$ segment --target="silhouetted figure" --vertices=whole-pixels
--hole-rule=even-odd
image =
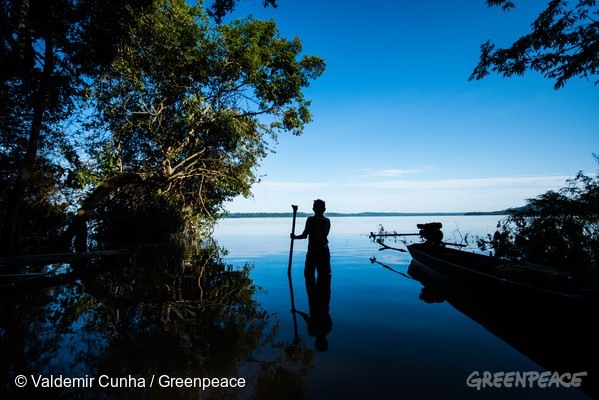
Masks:
[[[316,337],[316,346],[318,350],[326,351],[328,347],[326,336],[332,329],[332,323],[329,311],[331,288],[331,276],[330,253],[328,245],[328,235],[331,227],[330,220],[323,215],[326,209],[324,200],[314,200],[313,210],[315,216],[308,217],[303,233],[299,235],[291,235],[292,239],[308,239],[308,249],[306,257],[304,273],[306,289],[309,301],[309,315],[298,312],[308,323],[308,330],[310,334]]]
[[[328,246],[328,235],[331,227],[330,220],[323,215],[326,209],[324,200],[319,199],[314,201],[313,209],[314,215],[307,218],[305,228],[301,235],[290,234],[292,239],[304,239],[308,238],[308,249],[306,257],[304,275],[307,281],[310,277],[311,283],[316,283],[315,270],[319,276],[331,275],[330,260],[330,252]]]

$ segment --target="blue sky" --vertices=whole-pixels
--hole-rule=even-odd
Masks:
[[[278,9],[263,9],[259,0],[241,1],[234,15],[238,18],[250,12],[258,19],[274,18],[283,35],[290,38],[296,35],[302,40],[305,53],[322,57],[327,63],[326,72],[305,91],[312,104],[313,122],[307,126],[302,136],[281,135],[273,153],[263,160],[257,172],[264,177],[253,189],[254,197],[250,199],[237,198],[225,206],[230,212],[279,212],[291,210],[290,204],[298,204],[301,211],[310,211],[314,199],[323,198],[330,212],[435,212],[488,211],[523,205],[526,199],[561,187],[580,170],[594,175],[598,167],[591,153],[599,153],[599,88],[589,81],[573,78],[562,90],[553,90],[553,81],[531,72],[522,77],[504,78],[492,75],[480,81],[467,81],[478,60],[480,44],[490,39],[499,46],[505,46],[529,31],[530,24],[546,5],[546,1],[516,1],[516,9],[507,13],[498,8],[488,8],[483,0],[425,1],[365,1],[280,0]]]

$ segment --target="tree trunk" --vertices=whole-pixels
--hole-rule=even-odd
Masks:
[[[63,237],[65,245],[70,248],[74,244],[76,252],[83,252],[87,250],[87,220],[96,207],[109,197],[108,196],[116,190],[125,186],[142,182],[143,178],[137,174],[122,174],[108,179],[98,186],[86,197],[66,231]]]
[[[45,45],[44,66],[40,79],[38,90],[35,99],[33,111],[33,116],[27,150],[19,172],[8,200],[6,220],[3,236],[4,254],[11,255],[16,252],[17,238],[17,227],[20,211],[23,201],[26,189],[29,183],[31,175],[34,169],[38,151],[42,127],[43,117],[47,104],[47,99],[55,64],[54,57],[54,46],[53,39],[51,34],[47,34],[44,41]]]

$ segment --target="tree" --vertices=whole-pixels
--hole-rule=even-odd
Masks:
[[[498,223],[498,230],[491,236],[479,241],[479,247],[484,250],[492,247],[496,256],[539,263],[575,268],[595,269],[599,262],[599,174],[593,178],[579,172],[574,179],[568,181],[566,186],[557,192],[549,191],[533,199],[528,199],[526,207],[512,210],[507,218]]]
[[[150,163],[156,161],[156,147],[144,171],[134,154],[147,138],[141,133],[142,113],[149,120],[171,123],[170,130],[182,123],[169,118],[188,118],[179,106],[191,109],[193,104],[207,101],[188,93],[186,100],[177,87],[174,74],[181,79],[180,86],[192,89],[188,79],[197,79],[205,85],[211,80],[211,57],[218,58],[218,47],[194,41],[211,26],[212,34],[217,32],[205,15],[189,15],[175,10],[180,2],[169,10],[152,0],[129,0],[118,2],[106,2],[98,0],[0,0],[0,160],[3,187],[0,191],[2,244],[6,253],[14,253],[19,246],[19,230],[23,217],[22,211],[36,196],[37,178],[53,176],[53,186],[42,185],[49,193],[38,193],[52,207],[56,201],[67,204],[66,197],[75,188],[85,188],[82,210],[93,208],[117,188],[130,183],[144,181],[142,192],[148,193],[147,184],[158,189],[157,174],[148,173]],[[268,93],[269,83],[260,88],[256,73],[252,78],[259,95],[272,107],[234,115],[239,108],[231,107],[227,110],[217,107],[210,109],[213,125],[223,128],[228,124],[240,129],[237,139],[232,136],[221,140],[253,142],[239,133],[244,129],[249,133],[259,114],[286,112],[279,122],[284,128],[299,129],[309,118],[306,101],[292,93]],[[171,194],[184,175],[208,168],[200,163],[198,155],[205,150],[184,147],[190,153],[184,156],[179,146],[185,139],[171,137],[152,142],[149,146],[172,146],[163,156],[164,172],[176,157],[189,157],[185,172],[171,178],[166,187]],[[227,185],[234,185],[212,179],[201,182],[203,207],[210,210],[233,193]],[[117,121],[116,109],[104,101],[119,101],[117,92],[108,95],[109,90],[132,89],[129,93],[145,104],[136,103],[140,108],[126,110],[128,120]],[[157,34],[166,34],[166,43],[160,43],[163,37],[143,37],[150,32],[149,21],[169,23],[180,17],[190,26],[179,31],[184,36],[175,37],[160,26],[155,26]],[[237,168],[252,168],[265,151],[266,144],[255,142],[254,158],[231,153]],[[233,10],[237,0],[214,0],[210,11],[217,21]],[[227,169],[212,175],[234,177],[234,165],[216,157],[209,167],[214,172],[220,168]],[[154,96],[176,96],[171,108],[143,109],[144,105],[160,106],[159,102],[147,102]],[[303,65],[304,72],[288,71],[295,82],[289,85],[279,84],[279,88],[305,85],[300,75],[312,68],[317,77],[319,67]],[[248,194],[252,176],[241,173],[236,191]],[[190,59],[169,72],[168,65],[180,56],[191,58],[201,63],[190,69]],[[85,212],[74,219],[68,233],[81,229],[87,216]],[[87,156],[80,144],[89,141],[88,132],[95,132],[95,145],[87,148],[92,152]],[[148,78],[153,60],[144,56],[163,59],[154,77]],[[124,170],[118,171],[110,164],[119,160],[131,161]],[[149,81],[169,78],[171,82],[160,87]],[[177,186],[189,196],[197,187]],[[222,94],[232,101],[234,89],[226,88]],[[147,135],[161,135],[150,123]],[[96,165],[86,165],[81,161],[91,158],[96,161]],[[163,20],[149,12],[149,8],[165,16]],[[91,115],[100,117],[101,125],[90,120]],[[217,135],[212,135],[212,145],[219,147]],[[228,63],[225,69],[231,73],[237,66]],[[129,122],[132,134],[128,136],[124,131]],[[267,0],[264,5],[276,6],[275,0]],[[195,45],[202,57],[190,52]],[[162,189],[153,192],[154,196],[162,197]],[[100,140],[100,129],[105,129],[106,136]],[[265,98],[272,95],[280,97],[281,101]],[[182,167],[181,159],[170,167]],[[166,16],[171,11],[179,13],[171,15],[169,22]],[[299,41],[295,40],[291,46],[299,46]],[[115,149],[114,145],[131,147]],[[263,43],[251,43],[259,48]],[[109,123],[111,114],[116,120]]]
[[[65,133],[61,125],[73,111],[76,100],[84,91],[86,84],[85,80],[111,61],[118,42],[128,36],[127,28],[132,11],[143,7],[147,0],[131,0],[113,3],[106,3],[96,0],[1,0],[0,5],[0,95],[2,120],[0,127],[3,140],[7,145],[1,149],[6,159],[19,160],[6,165],[15,167],[5,173],[11,177],[10,190],[7,194],[2,240],[6,252],[14,253],[17,243],[17,229],[20,213],[27,190],[31,188],[32,179],[41,165],[56,165],[51,157],[40,158],[40,151],[51,151],[56,143],[67,144],[55,137]]]
[[[529,70],[539,72],[547,78],[555,80],[554,89],[561,89],[570,78],[578,77],[594,80],[596,86],[599,82],[599,10],[595,0],[578,0],[574,6],[564,0],[551,0],[546,8],[532,24],[532,31],[522,37],[506,48],[497,48],[490,40],[481,45],[480,61],[468,80],[482,79],[492,71],[504,76],[522,75]],[[488,6],[501,6],[506,11],[516,6],[509,0],[487,0]]]
[[[181,213],[186,228],[197,228],[198,224],[217,216],[224,202],[238,195],[249,195],[251,186],[258,179],[254,169],[269,150],[269,140],[284,130],[299,135],[310,120],[309,101],[304,98],[302,90],[324,71],[324,61],[317,57],[301,56],[302,48],[299,39],[288,40],[280,36],[274,21],[258,21],[250,18],[224,25],[215,25],[210,22],[203,8],[189,6],[183,0],[171,1],[156,0],[150,9],[137,16],[139,22],[131,33],[132,40],[121,47],[110,69],[91,86],[91,106],[96,112],[90,120],[89,152],[95,164],[88,166],[91,187],[67,232],[67,238],[81,236],[86,230],[86,222],[98,206],[113,201],[123,205],[162,202]]]
[[[236,4],[238,0],[221,0],[217,1],[214,1],[211,6],[208,10],[208,15],[212,17],[217,23],[221,23],[224,17],[228,14],[233,12],[235,8]],[[263,0],[263,6],[265,7],[272,6],[273,8],[277,8],[277,0]]]

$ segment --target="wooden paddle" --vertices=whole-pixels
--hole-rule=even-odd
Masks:
[[[293,236],[295,233],[295,226],[298,207],[297,205],[292,205],[293,212],[293,216],[291,236],[290,252],[289,256],[288,273],[288,277],[290,293],[291,305],[291,311],[294,324],[294,346],[299,342],[299,337],[297,324],[296,311],[295,307],[293,286],[292,279],[291,271],[292,267],[292,261],[293,249],[294,241]]]
[[[293,212],[292,229],[291,234],[294,235],[295,233],[295,229],[296,219],[298,207],[297,205],[292,205]],[[292,265],[292,260],[293,250],[294,240],[292,237],[290,247],[289,261],[288,268],[288,273],[290,273]]]

